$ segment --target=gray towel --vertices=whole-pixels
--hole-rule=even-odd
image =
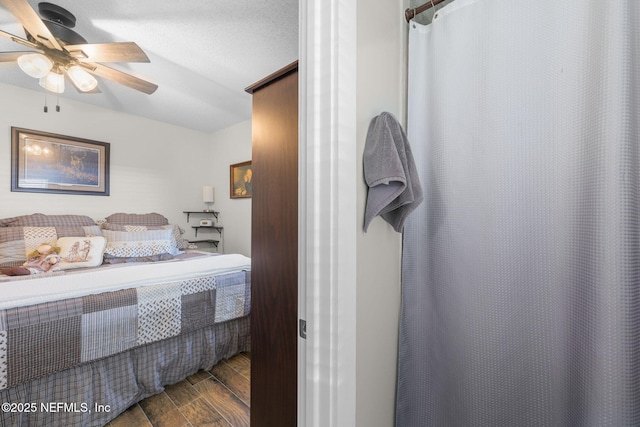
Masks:
[[[367,198],[364,226],[365,233],[374,216],[380,215],[398,232],[402,231],[405,219],[423,200],[423,195],[412,153],[406,136],[401,126],[392,114],[384,112],[372,120],[369,127],[366,139],[363,157],[365,180],[369,188]]]

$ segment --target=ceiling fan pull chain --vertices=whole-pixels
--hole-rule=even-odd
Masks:
[[[60,112],[59,97],[56,97],[56,112]]]
[[[44,112],[46,113],[48,112],[47,99],[46,92],[45,95],[45,99]]]

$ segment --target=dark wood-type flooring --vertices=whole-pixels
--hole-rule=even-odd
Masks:
[[[164,392],[147,398],[133,406],[109,423],[106,427],[180,427],[185,426],[194,427],[199,426],[250,427],[250,353],[242,353],[227,360],[221,361],[209,371],[200,371],[181,382],[174,385],[166,386]]]

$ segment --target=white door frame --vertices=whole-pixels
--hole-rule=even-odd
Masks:
[[[300,17],[299,60],[299,262],[299,317],[307,321],[307,339],[299,338],[298,379],[298,425],[310,427],[356,426],[356,400],[356,229],[357,172],[356,113],[356,0],[301,0],[299,4]]]

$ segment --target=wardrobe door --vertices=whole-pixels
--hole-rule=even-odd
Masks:
[[[295,426],[297,421],[297,400],[298,244],[298,84],[297,61],[252,86],[246,90],[253,95],[252,124],[252,164],[253,174],[252,197],[252,221],[251,326],[251,427],[280,427]]]

